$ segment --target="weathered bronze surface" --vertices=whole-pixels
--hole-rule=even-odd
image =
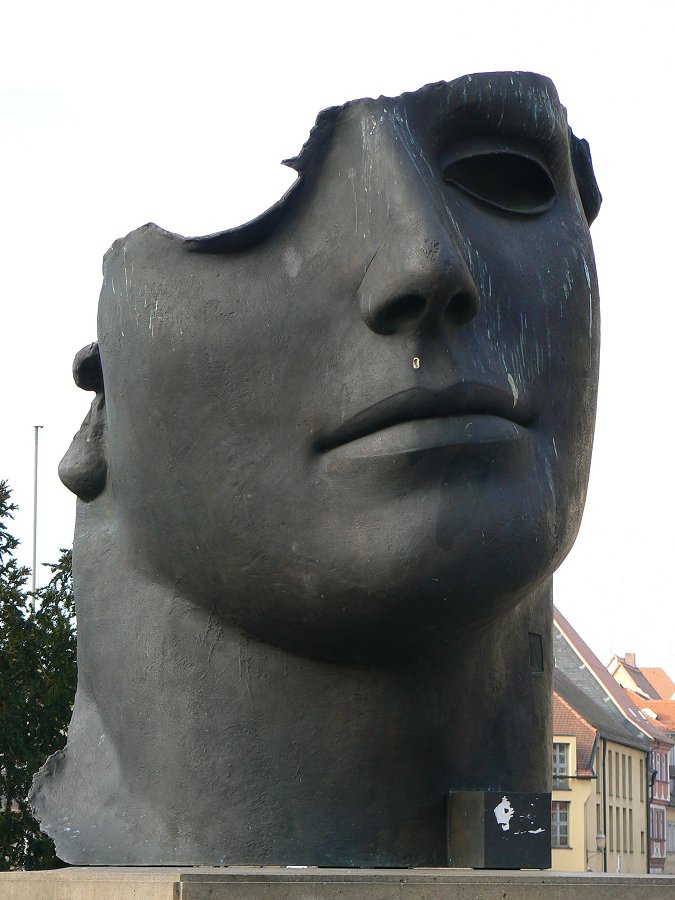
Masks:
[[[61,467],[62,480],[79,496],[75,550],[79,685],[68,742],[37,774],[31,800],[64,861],[88,864],[305,864],[329,866],[435,866],[447,864],[446,803],[450,789],[543,793],[550,789],[551,576],[574,542],[583,509],[593,436],[599,341],[596,273],[588,227],[601,203],[586,144],[573,136],[551,81],[538,75],[514,72],[467,76],[395,98],[364,99],[323,112],[294,166],[300,177],[282,200],[254,222],[214,236],[187,239],[148,224],[115,243],[105,258],[97,341],[75,357],[75,380],[97,396]]]

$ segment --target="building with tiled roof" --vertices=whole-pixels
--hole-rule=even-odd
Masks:
[[[577,657],[562,658],[557,647],[554,675],[553,721],[553,761],[552,828],[558,817],[568,821],[568,841],[563,846],[553,829],[552,868],[569,871],[618,871],[644,874],[647,870],[647,818],[645,770],[650,743],[647,737],[631,726],[605,703],[591,698],[588,691],[593,692],[588,670],[580,670],[574,681],[564,673],[571,665],[578,669]],[[562,777],[566,763],[568,777]]]
[[[638,693],[641,697],[658,699],[660,696],[657,689],[642,670],[636,664],[636,658],[634,653],[627,653],[624,658],[613,654],[606,668],[619,684],[628,690]]]
[[[645,698],[633,691],[627,690],[626,692],[631,699],[641,710],[643,714],[657,724],[666,731],[675,734],[675,700],[668,700]]]
[[[634,653],[626,653],[624,657],[614,655],[608,664],[607,669],[625,690],[631,700],[655,727],[660,728],[671,740],[675,741],[675,685],[670,677],[662,668],[650,667],[638,667]],[[666,801],[663,849],[665,854],[664,873],[675,874],[675,745],[669,751],[666,765],[665,752],[654,756],[652,760],[653,785],[652,793]],[[659,829],[660,823],[656,821],[654,831]],[[656,814],[661,815],[657,808]]]
[[[597,840],[593,839],[591,847],[587,846],[587,824],[585,814],[592,788],[594,774],[591,765],[595,744],[596,730],[567,703],[559,693],[553,690],[553,782],[552,805],[552,866],[554,870],[573,871],[583,871],[601,856],[597,848]]]
[[[638,693],[643,697],[659,700],[675,700],[675,684],[665,670],[659,667],[637,667],[635,653],[626,653],[623,657],[616,655],[612,656],[607,666],[608,671],[623,687]]]
[[[641,667],[641,671],[650,683],[655,689],[660,699],[665,700],[675,701],[675,684],[666,672],[661,668],[645,667]]]
[[[603,709],[616,732],[612,739],[621,737],[616,743],[629,747],[631,739],[646,749],[638,751],[613,748],[607,757],[607,771],[599,779],[605,782],[595,787],[601,791],[600,803],[595,803],[606,824],[607,847],[604,854],[607,870],[663,872],[666,864],[667,813],[670,794],[668,758],[674,743],[667,728],[642,710],[649,691],[654,692],[654,686],[645,678],[633,678],[634,689],[631,694],[615,679],[565,618],[555,609],[554,614],[554,650],[556,667],[570,682],[573,690],[586,696],[587,700]],[[633,780],[637,779],[638,796],[643,795],[646,805],[645,828],[638,828],[634,795],[630,804],[630,767]],[[648,851],[645,868],[637,869],[638,831],[640,851],[645,844]],[[590,722],[589,716],[566,696],[566,700]]]

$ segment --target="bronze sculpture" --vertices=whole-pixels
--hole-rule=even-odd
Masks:
[[[259,219],[223,234],[187,239],[148,224],[115,243],[105,259],[97,342],[76,356],[75,381],[97,397],[61,468],[62,479],[79,497],[75,547],[79,688],[66,750],[51,758],[36,777],[32,797],[43,826],[68,862],[114,864],[446,865],[446,800],[450,790],[546,793],[550,786],[551,576],[572,545],[582,516],[593,435],[599,340],[596,277],[588,227],[601,204],[586,143],[573,137],[551,81],[528,72],[471,75],[396,98],[362,99],[322,113],[294,166],[300,175],[287,195]]]

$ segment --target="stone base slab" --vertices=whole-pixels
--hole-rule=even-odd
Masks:
[[[163,900],[319,900],[496,900],[533,900],[540,897],[549,900],[636,900],[643,897],[653,900],[673,900],[675,896],[675,876],[615,875],[529,871],[508,872],[447,869],[293,869],[270,867],[233,867],[221,868],[199,867],[74,867],[61,870],[0,873],[0,900]]]

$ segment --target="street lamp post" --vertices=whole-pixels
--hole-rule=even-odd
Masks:
[[[606,871],[605,857],[606,843],[606,837],[604,833],[601,832],[596,835],[596,852],[586,852],[587,869],[590,870],[588,865],[592,857],[600,855],[603,857],[603,870]]]
[[[34,594],[35,594],[37,583],[36,579],[37,559],[37,520],[38,498],[38,460],[39,430],[44,426],[38,425],[34,425],[34,493],[33,516],[33,547],[32,570],[33,611],[35,613],[36,602]]]

